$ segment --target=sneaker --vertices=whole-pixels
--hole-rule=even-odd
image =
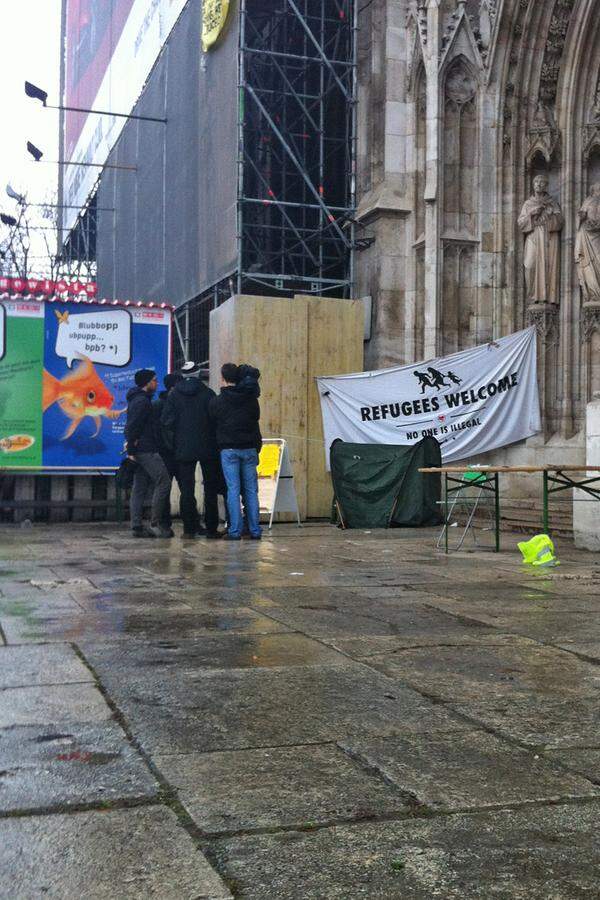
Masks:
[[[262,535],[260,534],[258,535],[250,535],[250,539],[259,541],[262,540]]]
[[[206,532],[205,537],[210,540],[213,539],[220,539],[224,538],[225,534],[225,532],[221,532],[218,531],[214,532]]]
[[[241,536],[239,535],[233,535],[228,533],[224,535],[223,540],[226,541],[241,541]]]
[[[155,538],[156,536],[153,531],[142,526],[132,528],[132,536],[135,538]]]
[[[182,535],[182,539],[185,540],[195,540],[199,539],[204,536],[197,532],[187,533],[189,532],[183,532]]]

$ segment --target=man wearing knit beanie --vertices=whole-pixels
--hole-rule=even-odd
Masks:
[[[159,453],[154,414],[152,404],[152,397],[157,387],[156,372],[150,369],[141,369],[134,375],[135,386],[127,394],[128,405],[125,431],[127,456],[137,463],[130,503],[132,532],[134,537],[172,537],[173,533],[166,515],[166,511],[171,481],[166,467]],[[152,503],[152,521],[158,524],[146,529],[143,524],[143,510],[145,497],[150,484],[153,488]]]

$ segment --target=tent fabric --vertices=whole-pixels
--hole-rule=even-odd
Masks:
[[[442,465],[440,446],[435,438],[427,437],[414,446],[357,444],[335,440],[331,447],[331,472],[335,497],[343,526],[350,528],[376,528],[424,526],[440,524],[443,520],[439,503],[441,496],[441,477],[437,475],[423,475],[417,470],[422,467],[434,467]]]

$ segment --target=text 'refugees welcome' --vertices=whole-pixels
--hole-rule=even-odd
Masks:
[[[456,409],[462,406],[477,404],[497,395],[512,390],[518,383],[518,373],[514,372],[476,388],[446,393],[436,396],[362,407],[360,409],[362,420],[371,422],[391,418],[399,418],[438,412],[445,403],[445,409]]]

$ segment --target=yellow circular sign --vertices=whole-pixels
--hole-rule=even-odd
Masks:
[[[202,40],[204,52],[207,51],[216,44],[222,33],[225,27],[230,5],[230,0],[203,0],[202,15]]]

